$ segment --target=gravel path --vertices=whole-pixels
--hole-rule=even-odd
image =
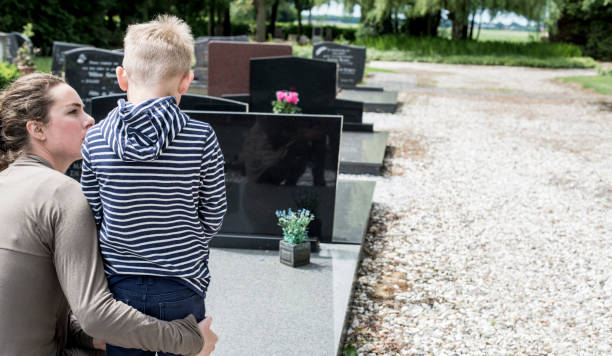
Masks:
[[[377,180],[371,224],[351,309],[352,315],[346,343],[356,346],[358,355],[612,355],[612,99],[562,84],[553,79],[560,76],[594,74],[593,70],[549,70],[520,68],[374,62],[369,66],[390,69],[415,77],[418,84],[399,93],[404,105],[397,114],[366,114],[364,121],[375,123],[375,129],[390,131],[387,174]]]

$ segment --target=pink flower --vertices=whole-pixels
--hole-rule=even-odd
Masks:
[[[289,92],[287,96],[287,102],[291,104],[297,104],[299,100],[298,99],[298,93],[296,92]]]
[[[282,101],[287,98],[287,94],[283,91],[277,91],[276,94],[277,101]]]

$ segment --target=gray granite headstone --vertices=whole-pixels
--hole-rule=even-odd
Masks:
[[[4,33],[0,32],[0,59],[8,62],[12,64],[14,60],[18,53],[18,49],[26,42],[32,45],[31,40],[26,36],[18,32]]]
[[[52,74],[57,75],[61,75],[64,65],[64,55],[67,51],[79,48],[83,48],[92,47],[92,46],[81,44],[71,43],[67,42],[55,41],[54,40],[52,48],[52,59],[51,70]]]
[[[313,50],[313,58],[337,62],[339,66],[338,73],[338,86],[341,88],[350,88],[355,87],[362,80],[365,68],[366,56],[366,47],[338,44],[333,42],[321,42],[314,45]]]
[[[210,42],[214,40],[225,41],[248,42],[249,40],[247,35],[242,35],[238,36],[205,36],[197,38],[194,43],[194,49],[196,60],[194,71],[194,78],[201,86],[207,86],[208,74],[208,47]]]

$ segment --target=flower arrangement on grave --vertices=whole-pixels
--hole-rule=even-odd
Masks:
[[[301,109],[297,105],[299,101],[299,93],[292,91],[280,90],[276,92],[276,96],[277,100],[272,102],[273,112],[278,114],[282,113],[289,114],[293,114],[301,112]]]
[[[295,212],[290,209],[275,212],[278,219],[278,225],[282,228],[284,241],[290,244],[297,245],[305,242],[308,237],[308,226],[310,222],[314,220],[314,216],[308,209],[301,209]]]
[[[18,50],[17,56],[15,57],[14,61],[18,66],[25,67],[34,67],[35,64],[34,61],[35,56],[41,51],[37,48],[33,48],[28,42],[25,42]]]
[[[34,59],[36,55],[40,52],[40,49],[33,47],[29,41],[26,41],[22,46],[18,48],[17,54],[13,62],[17,65],[19,69],[22,74],[27,74],[31,73],[35,71],[35,66]],[[27,23],[23,28],[22,34],[29,38],[33,37],[34,33],[31,27],[33,27],[31,23]]]

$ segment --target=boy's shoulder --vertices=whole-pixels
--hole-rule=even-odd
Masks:
[[[192,118],[186,113],[181,110],[181,113],[187,117],[188,118],[187,123],[188,124],[184,127],[194,130],[198,130],[203,131],[208,134],[213,133],[214,131],[212,127],[209,123],[195,119]]]

